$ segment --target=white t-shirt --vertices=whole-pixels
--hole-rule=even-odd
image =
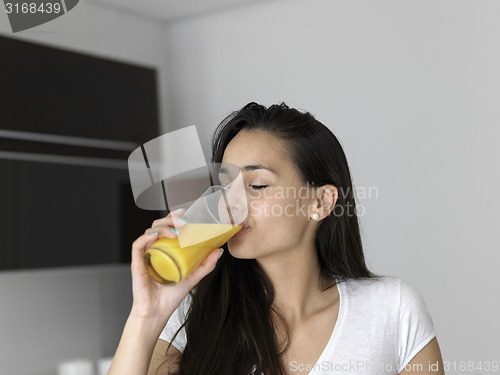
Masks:
[[[397,278],[385,276],[375,280],[347,280],[338,284],[340,303],[338,316],[334,329],[327,345],[315,364],[305,364],[292,361],[288,364],[290,372],[299,371],[310,371],[309,375],[328,375],[353,374],[379,375],[398,374],[422,348],[436,336],[433,323],[424,301],[419,293],[411,286]],[[191,299],[189,294],[170,318],[159,339],[169,342],[184,321]],[[186,337],[184,327],[172,343],[181,353],[186,345]]]

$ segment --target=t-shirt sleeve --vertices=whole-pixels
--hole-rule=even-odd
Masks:
[[[422,297],[418,291],[405,282],[401,281],[399,319],[399,362],[398,373],[404,369],[404,368],[418,352],[428,344],[436,335],[433,322],[426,305]]]
[[[178,329],[184,324],[191,301],[191,297],[189,293],[180,304],[171,316],[162,332],[158,338],[170,343],[174,346],[181,352],[183,352],[187,342],[185,327],[182,327],[177,336],[173,339],[174,336]]]

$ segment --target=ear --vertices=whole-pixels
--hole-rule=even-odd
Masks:
[[[317,189],[317,197],[313,206],[311,210],[311,218],[316,221],[319,221],[327,217],[332,211],[338,199],[338,192],[337,188],[333,185],[323,185]]]

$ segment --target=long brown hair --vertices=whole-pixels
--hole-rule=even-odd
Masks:
[[[185,324],[187,343],[179,361],[178,375],[250,375],[253,369],[255,374],[280,375],[286,373],[280,358],[289,345],[288,329],[285,342],[280,342],[276,333],[275,318],[287,325],[281,313],[273,307],[275,292],[271,281],[255,259],[240,259],[232,257],[226,247],[225,255],[219,261],[215,270],[209,274],[191,291],[192,301]],[[239,131],[253,129],[264,130],[286,141],[289,153],[304,181],[314,186],[333,184],[341,192],[333,210],[351,210],[351,214],[330,215],[322,221],[316,237],[316,247],[321,269],[321,276],[343,280],[350,278],[375,278],[374,274],[368,270],[364,258],[357,216],[353,210],[356,205],[348,164],[340,143],[331,131],[309,113],[303,113],[284,104],[273,105],[268,108],[253,102],[226,117],[216,129],[213,139],[212,163],[220,163],[226,147]]]

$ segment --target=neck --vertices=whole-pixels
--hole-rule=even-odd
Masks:
[[[333,280],[320,280],[320,266],[315,247],[304,247],[301,246],[276,253],[257,260],[266,273],[269,277],[275,289],[275,306],[285,318],[290,325],[299,324],[311,316],[329,306],[336,297],[338,297],[336,288],[330,288],[325,291],[321,290],[322,286],[327,286],[331,285]]]

